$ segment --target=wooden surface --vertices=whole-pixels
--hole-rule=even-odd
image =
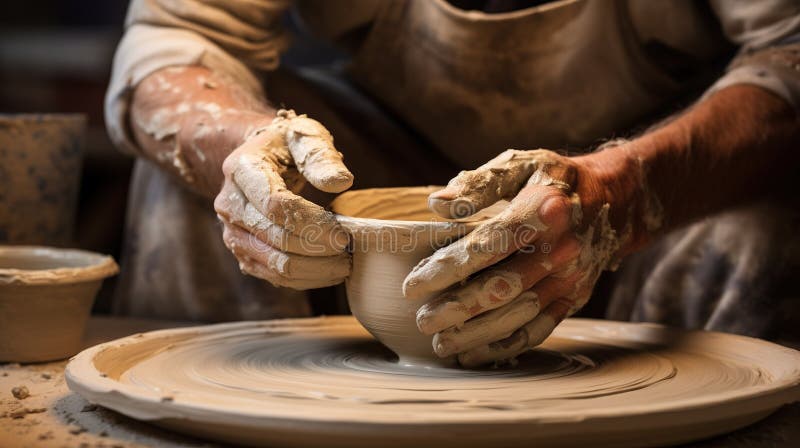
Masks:
[[[172,433],[92,405],[67,389],[63,374],[66,361],[25,365],[13,364],[0,364],[0,447],[140,447],[144,446],[173,447],[213,447],[219,445]],[[800,446],[800,402],[784,407],[761,422],[728,435],[691,445],[697,447],[753,447]],[[85,340],[86,347],[139,332],[185,325],[180,323],[97,317],[90,321]],[[30,392],[30,396],[21,400],[13,397],[11,389],[18,386],[26,386]]]

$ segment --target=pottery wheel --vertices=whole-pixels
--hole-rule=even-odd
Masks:
[[[761,419],[782,404],[800,399],[800,352],[751,338],[717,333],[682,331],[659,326],[578,319],[565,320],[541,348],[521,357],[516,367],[476,369],[404,367],[349,316],[224,324],[139,334],[91,348],[76,356],[67,367],[68,386],[91,401],[133,417],[187,433],[229,442],[274,446],[423,446],[524,445],[627,444],[634,445],[676,443],[726,432]]]

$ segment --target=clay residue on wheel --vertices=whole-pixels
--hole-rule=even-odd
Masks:
[[[539,349],[520,357],[517,368],[472,370],[402,366],[350,317],[340,317],[226,324],[157,332],[110,342],[80,354],[66,369],[71,388],[94,402],[142,419],[162,419],[163,425],[180,420],[177,430],[196,431],[225,441],[258,440],[266,444],[279,428],[298,428],[295,435],[308,444],[313,434],[341,444],[343,437],[362,447],[375,427],[390,441],[414,431],[437,433],[433,428],[475,427],[507,424],[520,425],[512,438],[516,445],[526,440],[576,442],[586,435],[624,430],[634,440],[680,441],[700,437],[747,423],[781,404],[800,398],[800,353],[752,338],[709,332],[673,330],[652,325],[567,319]],[[476,436],[475,441],[501,437],[503,432],[485,431]],[[99,358],[115,362],[114,372],[97,368]],[[325,432],[334,423],[337,433]]]

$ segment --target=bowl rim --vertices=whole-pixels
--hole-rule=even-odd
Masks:
[[[350,190],[340,193],[331,203],[330,208],[337,221],[349,231],[369,231],[390,228],[400,230],[412,230],[424,227],[433,230],[446,231],[457,231],[465,228],[470,231],[486,220],[452,220],[446,221],[424,220],[398,220],[360,217],[342,214],[336,211],[337,203],[352,196],[360,195],[375,191],[400,191],[417,190],[421,192],[433,192],[446,187],[438,185],[422,185],[418,186],[367,188]]]
[[[0,285],[45,285],[68,284],[97,281],[115,275],[119,272],[119,267],[111,256],[84,250],[43,246],[15,245],[0,245],[0,257],[9,256],[20,256],[24,255],[52,259],[59,256],[85,257],[89,265],[80,267],[67,267],[37,270],[13,268],[0,268]]]

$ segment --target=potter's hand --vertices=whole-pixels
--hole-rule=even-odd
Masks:
[[[420,308],[417,314],[417,326],[424,334],[435,334],[433,342],[435,352],[441,357],[456,354],[462,366],[474,366],[494,361],[511,359],[542,342],[560,322],[585,304],[601,271],[609,266],[618,247],[617,236],[608,223],[608,204],[598,181],[587,168],[571,159],[546,150],[523,151],[509,150],[475,170],[462,172],[443,189],[430,195],[429,207],[443,217],[458,218],[465,217],[504,198],[513,198],[507,208],[497,216],[480,225],[470,234],[421,261],[406,278],[403,287],[408,298],[421,298],[452,285],[456,285]],[[486,268],[483,272],[463,283],[472,274]],[[579,183],[590,188],[575,189]]]
[[[292,111],[281,110],[269,126],[258,131],[225,159],[223,166],[224,180],[223,187],[215,201],[215,208],[224,225],[223,236],[225,243],[238,259],[243,272],[266,280],[275,285],[301,289],[317,288],[341,283],[349,273],[350,261],[345,251],[347,237],[330,212],[296,194],[307,180],[315,187],[326,192],[340,192],[352,186],[353,177],[343,163],[341,154],[335,149],[331,135],[320,123],[303,115],[298,116]]]

